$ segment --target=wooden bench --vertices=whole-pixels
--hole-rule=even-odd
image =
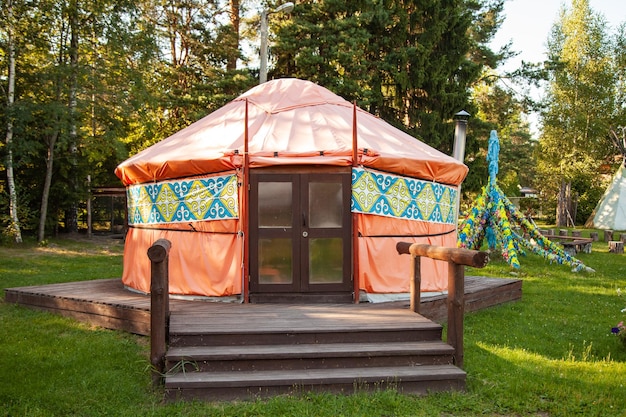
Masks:
[[[555,241],[559,243],[563,246],[565,252],[572,256],[576,255],[579,252],[588,253],[592,253],[592,244],[593,240],[592,238],[588,238],[564,236],[550,236],[549,239]]]

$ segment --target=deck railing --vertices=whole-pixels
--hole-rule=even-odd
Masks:
[[[421,256],[448,262],[448,295],[447,302],[448,318],[447,343],[454,348],[454,364],[459,367],[463,366],[464,349],[463,344],[464,290],[464,272],[465,266],[480,268],[486,266],[489,260],[487,252],[478,251],[459,248],[451,248],[421,244],[413,244],[405,242],[400,242],[395,246],[399,254],[410,254],[412,258],[412,276],[410,286],[410,308],[412,312],[420,313],[421,269]]]
[[[165,239],[158,239],[148,250],[148,256],[151,262],[151,283],[150,292],[151,296],[150,319],[150,335],[151,351],[150,358],[152,366],[152,380],[154,385],[158,385],[162,383],[165,370],[165,357],[167,349],[169,330],[169,270],[168,265],[169,251],[171,247],[171,242]]]

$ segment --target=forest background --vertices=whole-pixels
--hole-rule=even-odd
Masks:
[[[626,23],[610,32],[605,18],[590,8],[588,0],[573,0],[561,9],[547,41],[547,60],[537,63],[523,63],[513,71],[502,72],[502,64],[515,55],[509,44],[494,52],[489,45],[502,23],[503,0],[297,0],[291,14],[269,14],[270,60],[269,79],[291,77],[309,80],[321,85],[446,154],[452,154],[454,115],[462,109],[470,113],[465,160],[471,171],[463,185],[464,205],[469,204],[488,179],[485,157],[490,130],[496,129],[501,142],[499,184],[508,196],[519,195],[521,187],[535,188],[540,193],[541,211],[561,226],[570,218],[581,225],[590,214],[623,156],[610,140],[612,130],[622,139],[626,122]],[[113,169],[129,156],[165,138],[219,108],[258,83],[260,10],[272,10],[281,3],[247,0],[0,0],[0,85],[4,100],[0,104],[0,223],[3,240],[21,242],[23,232],[43,241],[48,234],[75,232],[84,227],[86,202],[93,187],[121,187]],[[541,85],[547,93],[540,101],[518,92],[530,85]],[[526,116],[532,111],[540,113],[539,137],[532,137]]]

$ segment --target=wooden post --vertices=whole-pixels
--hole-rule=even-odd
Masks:
[[[243,244],[243,256],[242,273],[243,277],[242,288],[242,297],[244,303],[249,303],[249,289],[250,273],[249,269],[250,249],[249,225],[250,219],[250,173],[249,150],[249,105],[248,98],[245,98],[245,105],[244,141],[243,172],[243,182],[241,190],[242,208],[241,218],[243,237],[242,246]]]
[[[613,240],[613,231],[611,230],[605,230],[604,233],[604,240],[605,242],[609,242]]]
[[[463,368],[464,348],[463,344],[464,324],[464,265],[460,265],[453,262],[448,262],[448,303],[447,307],[448,311],[447,343],[454,348],[454,364],[459,367]]]
[[[424,244],[413,244],[405,242],[397,242],[396,247],[398,254],[411,254],[413,258],[413,274],[411,286],[411,311],[419,312],[421,278],[421,257],[427,257],[448,262],[448,296],[447,300],[448,308],[448,324],[447,343],[454,348],[453,362],[459,367],[463,366],[464,349],[463,342],[464,292],[464,265],[480,268],[486,266],[489,260],[488,253],[459,248],[451,248],[435,246]]]
[[[566,229],[560,229],[559,232],[559,236],[568,236],[568,230]]]
[[[620,238],[619,240],[623,242],[626,242],[626,233],[620,233]]]
[[[87,175],[87,199],[86,203],[87,219],[87,237],[90,238],[92,237],[92,198],[93,198],[91,190],[91,179],[90,175]]]
[[[609,251],[610,253],[623,254],[624,252],[624,242],[620,241],[610,241],[608,242],[609,246]]]
[[[590,232],[590,238],[593,240],[591,241],[597,242],[599,239],[598,232]]]
[[[575,237],[581,237],[581,230],[572,230],[572,236]]]
[[[358,220],[358,216],[356,212],[351,213],[352,223],[352,236],[353,258],[353,292],[354,296],[353,301],[357,305],[360,301],[360,283],[359,279],[360,275],[359,266],[359,243]],[[353,102],[352,125],[352,168],[358,167],[358,139],[357,110],[356,101]]]
[[[158,385],[162,383],[165,370],[165,357],[167,346],[169,330],[169,281],[168,260],[171,243],[165,239],[159,239],[149,248],[147,253],[151,263],[151,285],[150,289],[151,299],[151,321],[150,334],[151,352],[150,357],[153,368],[152,375],[152,380],[154,385]]]
[[[421,256],[412,256],[412,278],[410,284],[410,311],[420,314],[421,292]]]

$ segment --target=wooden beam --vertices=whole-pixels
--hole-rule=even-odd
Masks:
[[[353,279],[353,283],[354,303],[359,303],[360,299],[359,265],[359,261],[358,214],[356,213],[352,213],[352,245],[353,269],[352,273]],[[353,101],[353,108],[352,133],[352,166],[353,168],[358,166],[358,155],[357,110],[356,101]]]
[[[404,242],[398,242],[396,248],[399,254],[410,254],[414,256],[425,256],[433,259],[457,263],[455,264],[470,266],[477,268],[482,268],[486,266],[489,260],[488,252],[478,251],[460,248],[452,248],[428,245],[429,244],[419,244]]]

